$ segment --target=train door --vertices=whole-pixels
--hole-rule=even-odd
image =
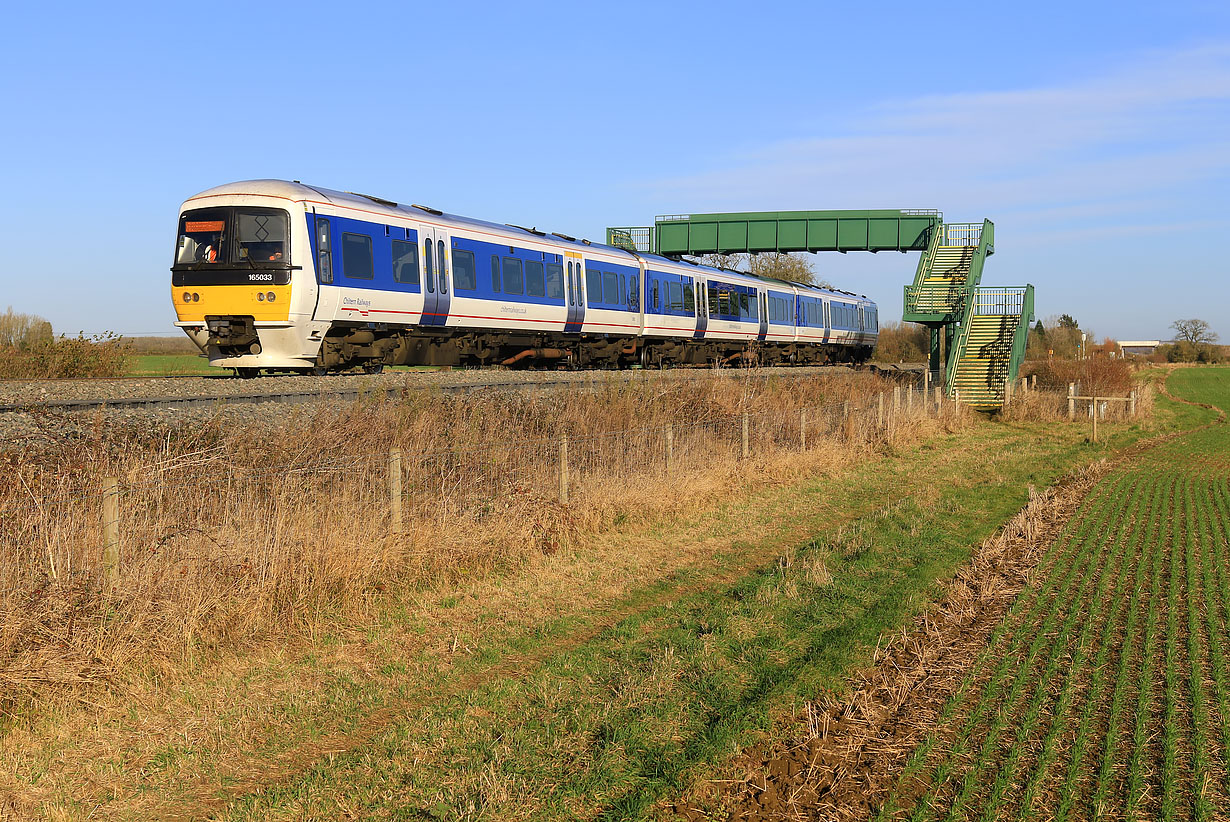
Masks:
[[[831,303],[827,300],[823,300],[821,307],[821,315],[823,328],[822,331],[822,342],[826,343],[830,342],[832,325],[831,316]]]
[[[704,338],[707,328],[708,313],[707,284],[705,280],[698,280],[696,287],[696,297],[695,301],[696,315],[696,326],[694,337],[698,339]]]
[[[330,219],[318,216],[314,220],[314,233],[313,238],[316,256],[315,263],[316,277],[319,284],[314,315],[315,320],[332,321],[336,315],[338,296],[337,289],[323,287],[332,285],[334,281],[334,259]]]
[[[767,337],[768,325],[767,292],[758,291],[759,313],[759,323],[758,340],[764,341]]]
[[[584,277],[581,257],[568,260],[565,273],[565,281],[567,301],[567,317],[564,332],[576,333],[581,331],[584,319]]]
[[[423,289],[424,303],[421,324],[441,327],[446,324],[451,300],[450,275],[447,232],[443,229],[427,225],[420,225],[420,239],[424,274]]]

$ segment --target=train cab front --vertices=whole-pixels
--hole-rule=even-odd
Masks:
[[[245,370],[294,367],[304,363],[290,354],[298,353],[278,343],[292,331],[292,293],[291,226],[288,213],[282,209],[251,206],[222,206],[185,210],[180,217],[178,241],[172,272],[172,297],[179,325],[215,365]]]

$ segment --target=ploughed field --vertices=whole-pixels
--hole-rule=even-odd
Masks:
[[[1223,413],[1216,421],[1115,461],[1045,550],[1007,611],[956,669],[914,678],[917,692],[902,696],[876,730],[845,741],[847,753],[836,767],[822,753],[843,747],[820,729],[762,759],[759,770],[734,797],[735,818],[945,820],[1226,819],[1230,813],[1230,630],[1230,432]],[[1230,373],[1225,368],[1175,371],[1167,388],[1181,398],[1230,410]],[[857,802],[837,801],[857,784]]]

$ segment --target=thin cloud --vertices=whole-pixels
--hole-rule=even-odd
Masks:
[[[1230,173],[1230,114],[1230,44],[1215,44],[1180,52],[1150,54],[1098,77],[1080,78],[1066,86],[932,95],[878,104],[847,122],[841,135],[807,136],[771,143],[756,152],[716,160],[720,168],[640,184],[656,199],[701,209],[814,207],[819,204],[858,207],[934,207],[1029,211],[1077,203],[1111,212],[1114,201],[1136,201],[1144,212],[1165,193]]]

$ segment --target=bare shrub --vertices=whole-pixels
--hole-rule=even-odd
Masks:
[[[25,346],[0,345],[0,378],[21,379],[93,378],[109,378],[121,376],[125,373],[129,348],[120,337],[107,333],[91,336],[62,337],[34,342]]]
[[[1067,392],[1070,383],[1077,383],[1079,387],[1078,393],[1084,395],[1115,396],[1126,396],[1133,386],[1132,367],[1126,360],[1097,357],[1080,360],[1050,359],[1025,361],[1020,374],[1025,377],[1036,376],[1038,389]]]

